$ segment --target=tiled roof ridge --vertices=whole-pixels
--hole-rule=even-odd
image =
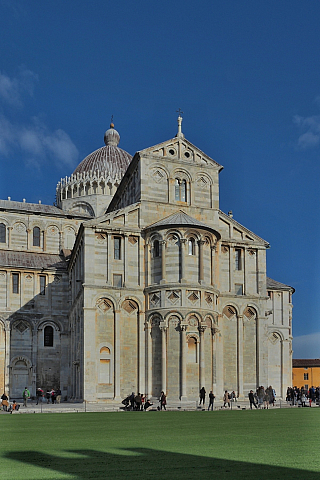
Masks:
[[[267,288],[271,289],[280,290],[295,290],[293,287],[283,283],[277,281],[272,279],[269,277],[267,277]]]
[[[148,228],[151,228],[163,225],[171,224],[182,225],[180,224],[189,225],[201,226],[203,227],[212,229],[211,227],[189,215],[181,209],[176,212],[152,224],[148,225],[147,229]]]

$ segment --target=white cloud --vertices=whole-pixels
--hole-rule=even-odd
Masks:
[[[314,358],[320,358],[320,332],[296,337],[293,338],[293,358],[299,358],[303,359]]]
[[[71,168],[76,164],[78,157],[78,150],[67,133],[60,129],[51,132],[42,121],[37,118],[33,118],[29,125],[20,126],[11,123],[4,115],[0,115],[0,153],[7,157],[15,153],[21,153],[26,156],[28,163],[39,167],[45,163],[54,162],[59,168],[62,165]]]
[[[22,98],[23,94],[27,93],[28,95],[33,96],[35,82],[38,80],[38,76],[30,70],[29,70],[24,67],[20,67],[20,70],[18,76],[14,78],[11,78],[4,73],[0,73],[0,99],[11,106],[22,106]]]
[[[318,146],[320,142],[320,115],[316,115],[308,117],[303,117],[296,114],[293,118],[293,122],[300,128],[301,133],[298,139],[298,146],[304,149]]]
[[[7,114],[0,112],[0,154],[6,157],[16,154],[22,154],[27,164],[39,167],[47,163],[54,163],[59,167],[63,166],[72,167],[76,164],[78,157],[78,150],[67,133],[61,129],[51,131],[39,117],[33,117],[27,123],[20,125],[10,119],[10,108]],[[0,104],[18,107],[23,107],[23,95],[33,96],[35,82],[39,79],[36,74],[24,67],[20,67],[19,73],[16,78],[11,78],[5,74],[0,72]]]

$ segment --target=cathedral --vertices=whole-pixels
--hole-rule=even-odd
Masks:
[[[55,206],[0,199],[0,389],[14,398],[21,398],[25,385],[34,396],[38,386],[45,390],[61,388],[63,400],[118,403],[133,391],[155,398],[165,391],[169,402],[187,402],[197,399],[202,385],[221,399],[225,390],[235,391],[240,399],[260,385],[272,385],[278,397],[284,397],[286,389],[291,384],[292,360],[292,287],[268,278],[266,271],[266,253],[269,243],[239,223],[229,214],[219,210],[219,174],[223,167],[187,140],[182,132],[182,119],[179,115],[177,133],[174,138],[137,152],[133,156],[118,147],[120,136],[112,123],[104,136],[105,145],[87,156],[72,174],[58,181]]]

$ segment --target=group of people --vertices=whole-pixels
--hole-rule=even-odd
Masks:
[[[124,406],[125,410],[146,411],[152,407],[153,403],[144,395],[140,393],[136,394],[133,392],[125,398],[122,402]],[[157,408],[157,410],[162,410],[162,409],[166,410],[166,406],[167,402],[165,393],[162,390],[159,399],[160,404]]]
[[[260,386],[255,390],[257,391],[250,390],[249,394],[248,395],[250,404],[250,408],[251,410],[254,405],[255,408],[259,408],[268,409],[270,405],[274,406],[276,399],[276,391],[271,385],[265,389],[264,386]]]
[[[10,405],[9,400],[9,399],[5,392],[4,392],[1,397],[1,406],[3,410],[4,411],[12,414],[14,410],[15,411],[18,411],[20,407],[20,406],[14,399],[13,401]]]
[[[39,402],[42,402],[45,397],[48,405],[49,403],[56,404],[54,403],[60,404],[61,400],[61,391],[59,387],[56,391],[52,388],[51,390],[46,392],[46,395],[44,392],[39,386],[36,391],[36,404],[38,405]]]
[[[145,395],[141,394],[142,393],[135,394],[135,392],[133,392],[125,398],[122,402],[126,410],[145,411],[149,409],[153,404],[154,403],[151,403],[149,399],[147,399]]]
[[[61,399],[61,391],[59,387],[57,390],[52,389],[45,394],[43,390],[39,387],[36,391],[36,405],[43,401],[44,398],[46,398],[48,404],[60,403]],[[10,412],[19,410],[20,406],[14,399],[11,405],[9,403],[9,399],[5,392],[1,395],[1,406],[4,411],[10,411]],[[28,401],[31,397],[30,391],[29,391],[28,387],[25,387],[22,393],[23,402],[23,406],[27,408]]]
[[[320,386],[316,387],[312,386],[308,389],[303,387],[299,388],[296,386],[292,387],[288,387],[286,394],[286,401],[292,405],[296,405],[304,407],[308,406],[311,407],[313,403],[319,405],[320,405]]]

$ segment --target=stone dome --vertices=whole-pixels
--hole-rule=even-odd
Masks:
[[[126,170],[132,159],[130,154],[118,147],[120,136],[118,132],[114,129],[114,125],[111,123],[110,128],[105,132],[104,139],[106,145],[93,152],[83,159],[74,171],[73,175],[90,173],[91,172],[98,172],[105,177],[109,177],[113,179],[117,178],[117,179],[121,180]]]

